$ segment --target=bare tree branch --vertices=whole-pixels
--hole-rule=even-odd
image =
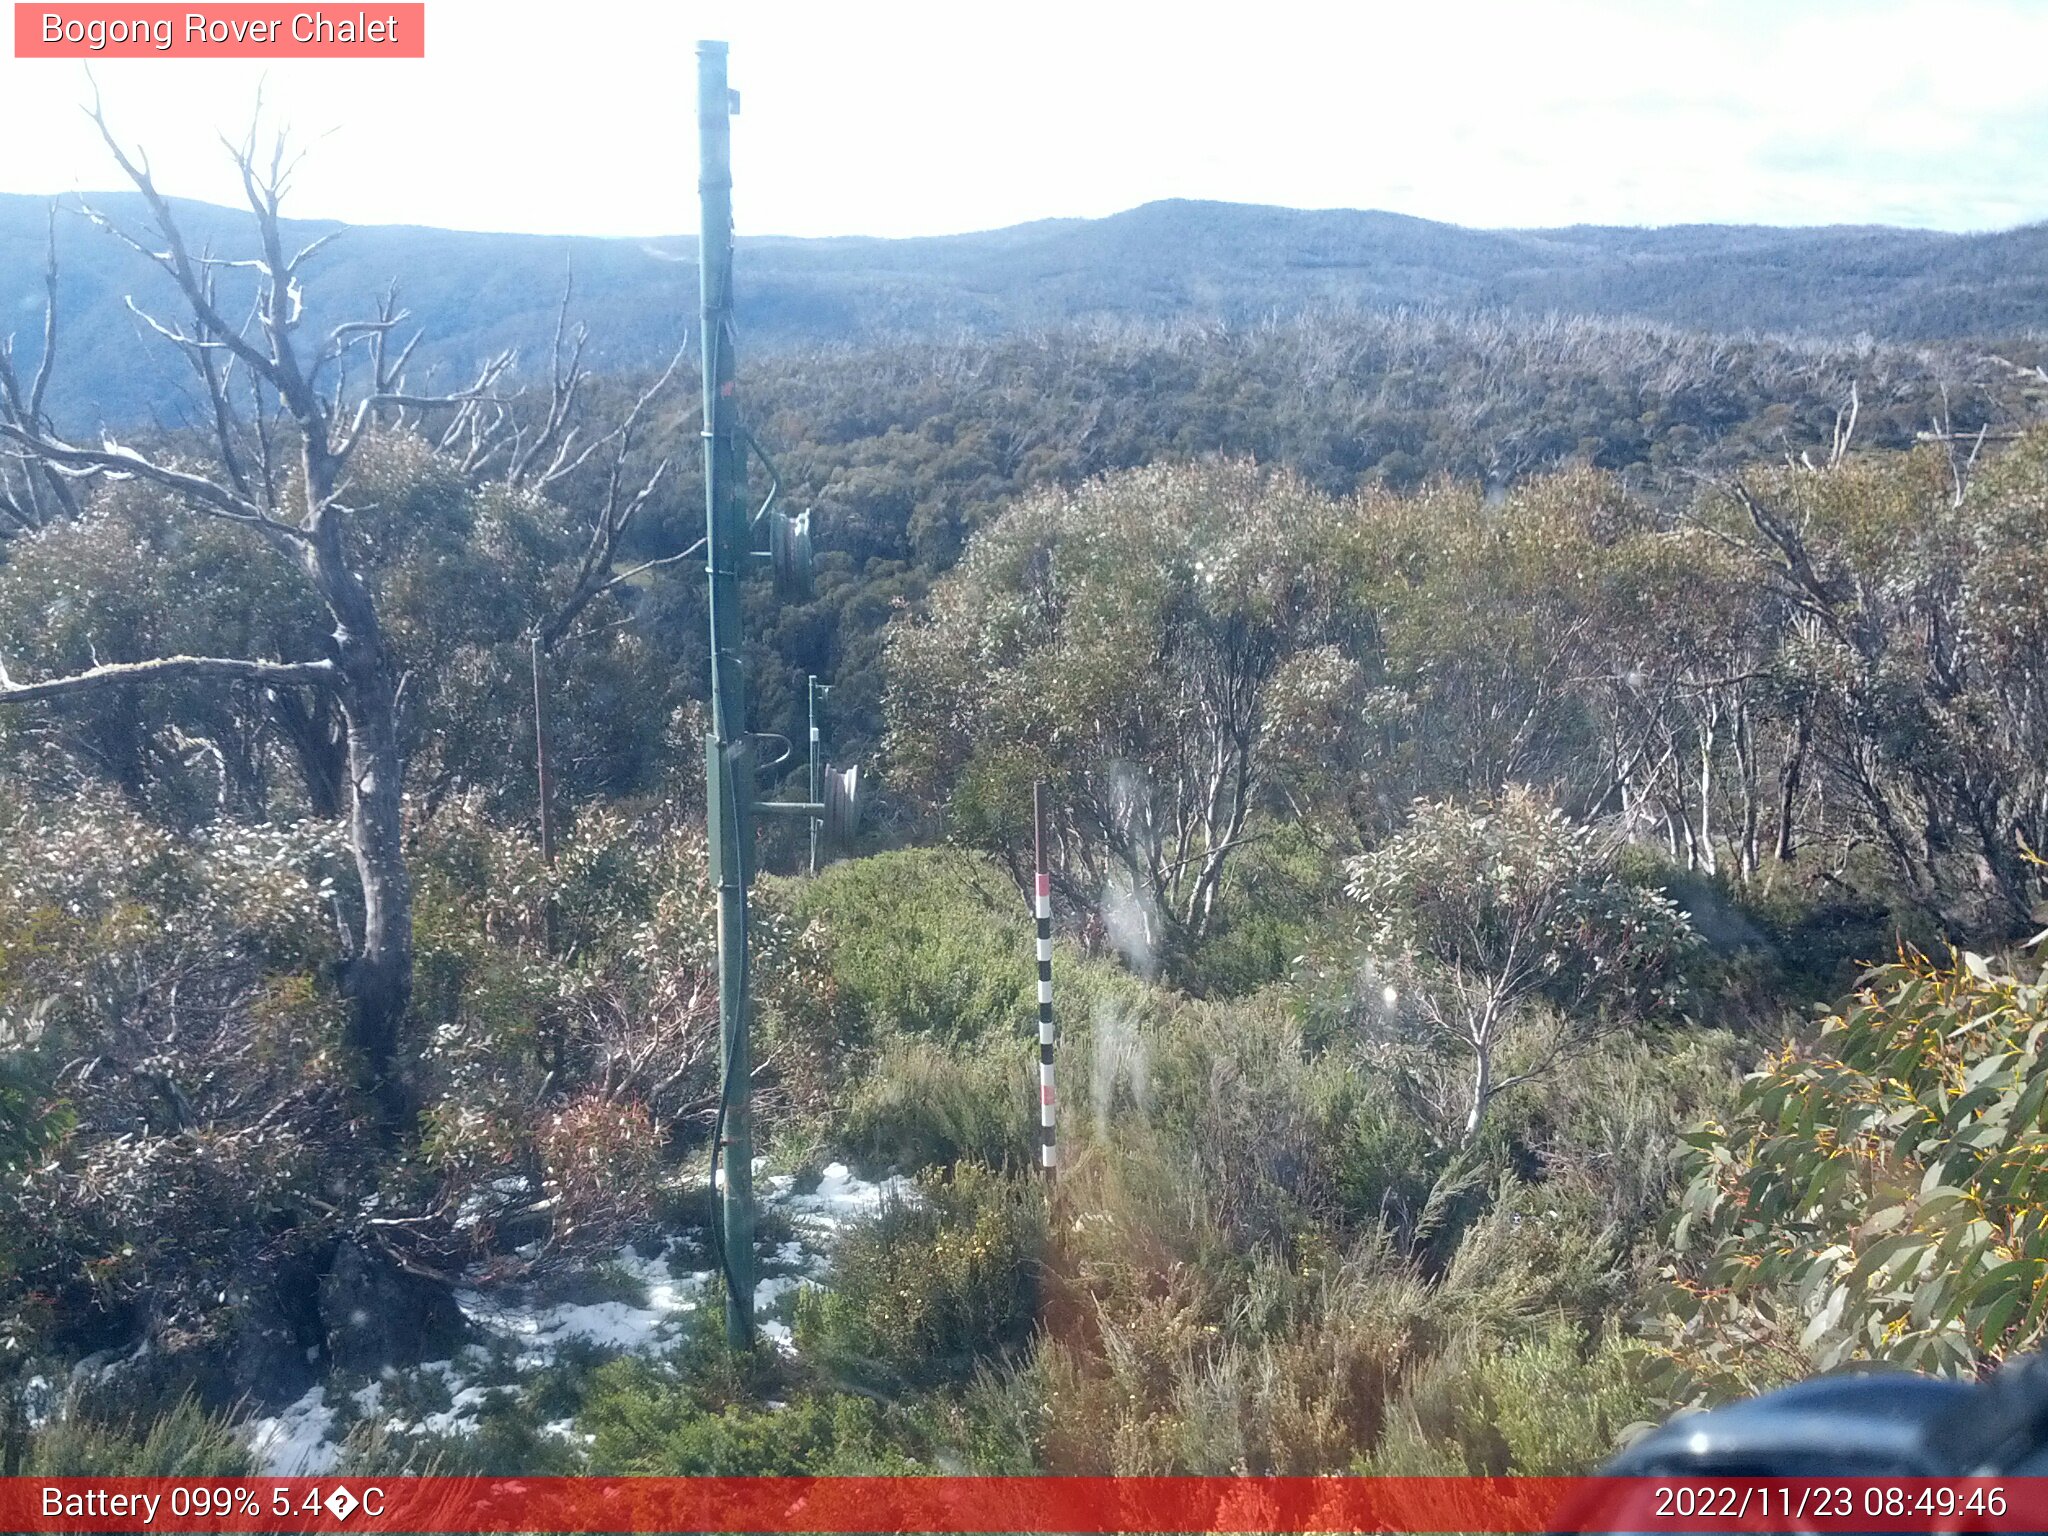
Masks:
[[[622,496],[625,464],[647,409],[674,376],[683,356],[680,351],[647,389],[643,391],[619,426],[591,446],[613,445],[614,452],[606,483],[606,490],[569,593],[538,631],[543,651],[551,649],[595,599],[650,569],[684,558],[696,548],[636,566],[628,572],[614,574],[612,569],[621,542],[672,466],[665,457],[631,496]],[[556,474],[552,471],[539,482],[544,488]]]
[[[1849,399],[1845,407],[1838,409],[1833,432],[1833,440],[1827,466],[1831,470],[1837,468],[1842,464],[1851,443],[1860,411],[1860,397],[1856,383],[1852,379]]]
[[[337,673],[332,661],[286,662],[214,657],[173,656],[132,663],[106,663],[66,677],[30,683],[15,681],[0,659],[0,704],[23,703],[65,696],[128,684],[189,679],[256,682],[274,686],[310,684],[328,686]]]
[[[251,368],[284,391],[276,363],[229,325],[214,305],[167,202],[153,181],[146,156],[131,158],[113,134],[97,92],[88,114],[121,169],[144,197],[165,246],[160,250],[144,244],[107,216],[88,205],[80,205],[87,216],[171,275],[200,323],[224,339],[229,348]],[[252,207],[260,209],[262,204],[252,201]],[[294,409],[302,402],[293,399]]]
[[[25,430],[19,422],[0,419],[0,436],[15,441],[46,462],[75,468],[135,475],[180,493],[207,512],[233,522],[256,527],[282,540],[303,541],[307,535],[301,530],[267,516],[260,507],[206,476],[161,463],[112,441],[100,449],[91,449]]]
[[[26,413],[30,420],[42,420],[45,395],[56,353],[58,271],[56,249],[56,205],[53,200],[47,213],[46,256],[44,277],[45,297],[43,347],[26,405]]]
[[[58,278],[56,247],[56,204],[52,201],[47,214],[42,351],[28,390],[24,392],[13,364],[13,337],[0,338],[0,420],[16,420],[33,430],[45,422],[44,400],[54,363],[57,342]],[[76,517],[78,503],[65,479],[33,461],[24,459],[19,503],[9,498],[9,513],[14,520],[38,527],[47,522],[50,514],[43,504],[46,493],[64,515]]]
[[[587,329],[579,324],[571,337],[568,331],[568,314],[573,295],[573,274],[565,283],[553,334],[550,357],[549,404],[540,430],[529,445],[522,444],[516,431],[506,478],[510,484],[524,483],[541,456],[555,447],[573,413],[584,378],[582,359],[587,340]],[[575,434],[572,428],[542,479],[560,468]]]

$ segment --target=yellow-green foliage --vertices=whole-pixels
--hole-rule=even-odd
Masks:
[[[1651,1374],[1643,1347],[1610,1337],[1591,1347],[1575,1328],[1559,1326],[1501,1346],[1481,1347],[1468,1340],[1433,1362],[1410,1384],[1392,1411],[1383,1441],[1356,1468],[1377,1475],[1490,1475],[1563,1476],[1588,1474],[1615,1451],[1630,1430],[1663,1415],[1662,1401],[1647,1382]]]
[[[764,882],[766,906],[786,911],[815,968],[821,1009],[830,1009],[833,1034],[822,1063],[836,1079],[835,1144],[867,1168],[912,1172],[967,1160],[995,1167],[1029,1164],[1036,1156],[1036,998],[1031,911],[1009,876],[978,856],[947,849],[908,849],[837,864],[806,884]],[[1093,1015],[1115,999],[1129,1000],[1138,984],[1106,963],[1081,957],[1064,941],[1054,948],[1055,999],[1061,1026],[1060,1071],[1063,1136],[1085,1136],[1092,1105]]]
[[[63,1477],[155,1477],[216,1478],[249,1476],[255,1469],[243,1438],[226,1415],[208,1412],[188,1397],[148,1422],[102,1423],[66,1410],[32,1435],[26,1473]]]
[[[1040,1185],[962,1165],[950,1181],[924,1180],[914,1197],[889,1202],[875,1221],[846,1233],[835,1254],[829,1287],[801,1293],[795,1326],[799,1345],[832,1373],[876,1384],[928,1384],[966,1378],[980,1362],[1000,1357],[1025,1343],[1038,1317],[1046,1239],[1046,1213]]]
[[[619,1394],[601,1401],[583,1421],[597,1424],[590,1465],[602,1475],[717,1476],[881,1475],[926,1470],[893,1445],[885,1434],[886,1409],[869,1397],[847,1393],[807,1393],[772,1406],[736,1404],[697,1413],[656,1388],[629,1405]]]
[[[1676,1228],[1679,1255],[1664,1302],[1669,1345],[1698,1390],[1725,1392],[1814,1365],[1868,1356],[1951,1373],[2037,1347],[2048,1334],[2048,1060],[2048,987],[1968,953],[1940,962],[1911,953],[1871,973],[1855,997],[1826,1019],[1812,1044],[1787,1047],[1749,1080],[1733,1113],[1691,1135],[1693,1181]]]
[[[911,849],[836,864],[802,888],[793,906],[798,918],[818,925],[824,936],[824,957],[838,986],[843,1031],[862,1042],[887,1032],[965,1040],[1018,1032],[1036,1015],[1030,907],[1014,883],[987,861],[945,850]]]
[[[840,1145],[857,1164],[912,1172],[969,1161],[997,1168],[1027,1166],[1035,1155],[1037,1128],[1032,1060],[1019,1038],[1008,1051],[993,1047],[949,1050],[924,1038],[891,1038],[849,1087],[850,1098],[841,1120]]]
[[[586,1470],[598,1475],[760,1475],[898,1473],[925,1470],[930,1438],[904,1413],[869,1394],[847,1392],[781,1356],[769,1345],[738,1356],[728,1350],[714,1315],[710,1316],[661,1362],[629,1358],[603,1363],[590,1373],[575,1420],[580,1433],[591,1437]]]

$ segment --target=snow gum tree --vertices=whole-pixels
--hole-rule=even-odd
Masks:
[[[1617,844],[1594,827],[1573,821],[1527,789],[1513,789],[1492,803],[1419,802],[1406,829],[1350,863],[1349,892],[1363,912],[1367,952],[1357,1008],[1367,1030],[1396,1047],[1423,1048],[1423,1070],[1409,1063],[1403,1077],[1411,1097],[1444,1140],[1467,1144],[1478,1136],[1489,1106],[1499,1095],[1548,1071],[1617,1026],[1668,1010],[1676,1005],[1676,964],[1694,939],[1686,916],[1659,892],[1628,884],[1615,867]],[[1428,1069],[1463,1060],[1464,1074]],[[1511,1072],[1500,1069],[1511,1048],[1519,1063]]]

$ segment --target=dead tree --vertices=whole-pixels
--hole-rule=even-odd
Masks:
[[[288,658],[170,656],[38,680],[15,678],[0,663],[0,704],[21,705],[107,687],[171,680],[258,683],[279,697],[302,696],[285,713],[302,718],[337,712],[345,742],[345,810],[361,898],[339,980],[350,1007],[348,1039],[363,1086],[387,1134],[410,1116],[398,1045],[413,985],[412,893],[403,843],[403,757],[397,717],[402,687],[371,590],[349,545],[350,459],[371,431],[400,420],[437,422],[443,441],[501,436],[484,420],[501,403],[493,392],[513,357],[493,357],[467,389],[443,396],[408,393],[404,369],[418,339],[396,340],[407,317],[388,296],[373,318],[346,321],[318,336],[305,331],[302,277],[307,261],[331,236],[288,251],[278,210],[294,166],[282,142],[259,160],[255,128],[232,152],[258,235],[259,253],[234,262],[191,250],[144,157],[123,150],[96,102],[90,113],[116,161],[146,202],[150,225],[130,232],[89,208],[87,215],[122,239],[172,280],[179,309],[163,320],[128,301],[141,321],[181,352],[202,389],[211,441],[205,464],[139,451],[102,436],[97,445],[60,436],[42,408],[42,396],[56,352],[54,256],[44,354],[26,389],[11,363],[0,377],[0,440],[12,451],[12,511],[40,518],[50,497],[72,498],[81,483],[121,477],[145,480],[172,494],[191,514],[225,520],[290,560],[303,574],[334,625],[319,656]],[[254,282],[253,302],[244,320],[231,317],[219,292],[222,274],[247,274]]]
[[[59,515],[77,515],[77,500],[62,474],[22,451],[0,454],[0,537],[39,530]],[[25,385],[16,367],[12,337],[0,338],[0,419],[42,424],[46,422],[44,401],[56,348],[57,320],[56,204],[49,210],[42,345],[37,367]]]
[[[494,425],[505,446],[504,483],[546,494],[556,491],[596,459],[605,465],[603,484],[576,571],[552,608],[535,626],[535,646],[545,655],[570,634],[592,603],[652,570],[674,564],[702,551],[702,540],[674,554],[651,558],[620,571],[616,562],[630,530],[674,466],[663,456],[642,479],[630,473],[631,458],[651,407],[676,374],[684,355],[679,350],[659,376],[640,393],[618,425],[580,448],[579,396],[587,377],[580,362],[586,335],[580,326],[572,337],[564,336],[571,289],[565,288],[553,344],[548,405],[536,428],[504,426],[502,417],[478,427],[478,441],[489,442]]]

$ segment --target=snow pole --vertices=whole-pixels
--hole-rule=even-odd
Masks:
[[[1054,1081],[1055,1022],[1052,1007],[1052,948],[1050,888],[1045,856],[1044,784],[1038,781],[1033,788],[1036,942],[1040,1111],[1040,1161],[1048,1179],[1055,1177],[1058,1163],[1056,1141],[1056,1105]]]

